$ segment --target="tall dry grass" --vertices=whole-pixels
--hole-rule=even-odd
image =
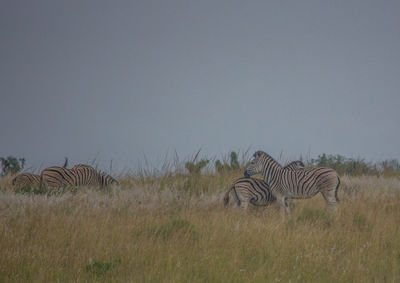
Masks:
[[[336,215],[327,214],[322,197],[291,202],[292,214],[291,218],[282,218],[274,208],[253,208],[246,212],[223,208],[222,197],[232,181],[239,176],[241,172],[231,172],[224,174],[209,174],[194,176],[179,174],[168,174],[161,176],[124,176],[119,178],[123,186],[105,191],[89,188],[82,188],[76,191],[45,192],[41,194],[18,192],[11,188],[7,178],[0,179],[0,281],[37,282],[73,281],[82,282],[92,281],[133,282],[302,282],[371,282],[400,282],[400,182],[399,178],[357,177],[342,177],[342,189],[339,195],[341,201]]]

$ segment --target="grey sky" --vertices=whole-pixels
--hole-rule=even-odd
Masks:
[[[0,118],[3,124],[0,140],[0,156],[14,155],[27,158],[28,166],[41,167],[62,163],[65,155],[74,163],[91,161],[98,153],[98,161],[106,168],[111,158],[117,168],[128,167],[134,169],[144,154],[151,159],[176,149],[181,156],[195,153],[202,146],[204,154],[217,155],[240,149],[262,149],[276,157],[282,150],[289,159],[310,152],[313,157],[323,152],[377,160],[400,157],[400,1],[127,1],[41,1],[2,1],[0,12]]]

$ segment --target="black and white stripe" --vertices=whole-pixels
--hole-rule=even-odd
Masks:
[[[271,192],[277,199],[280,205],[284,207],[289,214],[290,212],[286,199],[291,198],[303,199],[313,197],[319,192],[323,195],[329,210],[335,210],[337,202],[339,201],[337,194],[340,183],[339,177],[336,171],[330,168],[320,167],[310,168],[299,170],[291,170],[283,167],[270,156],[264,152],[258,151],[254,154],[254,158],[248,167],[245,172],[246,178],[258,173],[262,173],[265,182],[269,185]]]
[[[41,184],[48,187],[75,186],[93,186],[106,187],[114,184],[119,185],[118,181],[106,174],[99,172],[92,167],[88,165],[79,164],[75,166],[71,169],[67,169],[62,167],[51,167],[44,169],[41,173]]]
[[[258,179],[254,178],[242,177],[235,181],[227,192],[224,197],[224,204],[226,208],[229,204],[229,197],[231,193],[235,202],[236,207],[248,208],[247,207],[249,203],[256,206],[267,206],[273,203],[276,199],[274,195],[273,195],[267,182],[263,180]],[[284,168],[290,170],[300,170],[304,168],[304,164],[300,161],[293,161],[285,166]]]
[[[39,187],[40,185],[40,175],[33,174],[29,173],[20,173],[12,179],[12,185],[18,188],[27,187]]]

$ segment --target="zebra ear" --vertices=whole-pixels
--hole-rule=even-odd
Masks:
[[[261,155],[262,151],[256,151],[253,156],[255,158],[257,158]]]

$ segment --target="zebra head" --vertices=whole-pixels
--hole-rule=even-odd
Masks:
[[[299,160],[295,161],[289,163],[284,167],[283,168],[283,169],[296,170],[300,170],[305,168],[305,166],[303,162]]]
[[[106,187],[112,185],[120,186],[118,185],[120,185],[118,181],[111,176],[105,173],[106,172],[101,172],[99,175],[99,182],[101,186],[102,187]]]
[[[244,173],[244,176],[247,178],[258,173],[261,173],[264,167],[264,161],[263,156],[267,154],[262,151],[258,151],[253,154],[254,159],[250,162],[250,165],[249,165]]]

